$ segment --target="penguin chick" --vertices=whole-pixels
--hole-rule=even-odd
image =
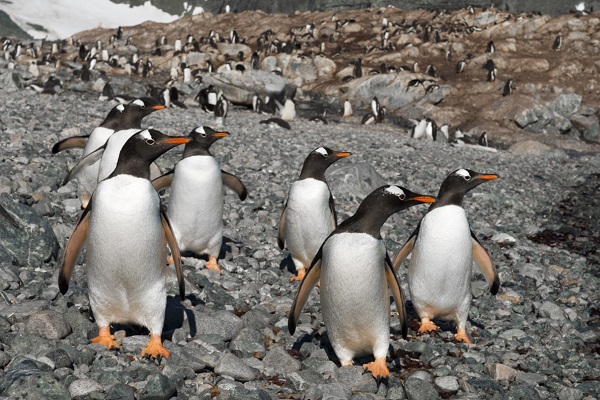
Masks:
[[[100,333],[91,343],[104,344],[108,349],[119,346],[110,333],[110,323],[133,323],[149,328],[150,340],[141,355],[160,359],[169,356],[169,351],[160,344],[166,305],[166,269],[164,264],[167,241],[174,257],[181,299],[186,295],[177,244],[167,218],[161,210],[159,197],[149,180],[151,163],[163,153],[176,146],[188,142],[189,138],[167,136],[155,130],[144,130],[135,134],[124,145],[113,173],[99,184],[67,244],[58,279],[59,289],[63,295],[67,292],[73,269],[83,245],[86,241],[86,269],[91,307]]]
[[[393,263],[394,270],[398,269],[404,259],[412,252],[408,273],[408,281],[411,300],[421,320],[421,325],[418,332],[425,333],[437,330],[437,326],[431,320],[435,318],[454,321],[457,325],[456,340],[472,343],[466,333],[466,323],[471,300],[470,284],[473,259],[479,264],[491,288],[491,293],[496,294],[499,287],[499,279],[489,255],[470,229],[466,214],[462,205],[465,194],[482,183],[499,178],[493,174],[482,174],[466,169],[458,169],[450,174],[441,185],[436,202],[432,205],[415,230],[396,256]]]
[[[191,140],[186,144],[182,158],[176,165],[174,170],[152,181],[157,191],[171,184],[171,192],[167,213],[181,251],[191,253],[198,256],[204,254],[208,255],[208,261],[205,268],[221,272],[217,260],[221,249],[223,237],[223,211],[224,201],[223,184],[234,190],[243,202],[248,194],[245,185],[235,176],[222,170],[217,159],[210,153],[209,149],[213,143],[222,138],[229,136],[227,132],[218,132],[209,127],[196,127],[188,136]]]
[[[373,354],[375,361],[363,365],[376,379],[389,377],[389,371],[385,362],[390,342],[390,288],[397,307],[403,335],[406,339],[407,327],[402,292],[380,233],[381,227],[392,214],[421,203],[432,203],[436,198],[417,194],[398,186],[384,186],[377,189],[365,198],[354,215],[343,222],[322,244],[299,288],[288,319],[289,333],[294,334],[299,315],[312,289],[320,279],[320,292],[321,308],[326,329],[333,348],[342,365],[352,365],[354,357]]]
[[[281,249],[287,248],[297,271],[297,276],[289,279],[302,281],[307,269],[323,241],[337,227],[337,218],[333,198],[325,178],[325,172],[328,167],[340,159],[350,156],[350,152],[337,152],[325,147],[319,147],[308,155],[304,162],[300,177],[291,186],[286,204],[281,215],[278,234],[278,244]]]

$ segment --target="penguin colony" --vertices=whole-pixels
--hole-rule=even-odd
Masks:
[[[80,252],[85,247],[90,304],[100,333],[90,341],[112,348],[119,347],[110,330],[111,323],[132,323],[148,328],[151,338],[141,355],[159,359],[170,356],[160,339],[165,312],[167,264],[174,264],[181,299],[185,298],[184,272],[180,255],[207,256],[206,268],[220,271],[218,260],[223,238],[223,185],[231,188],[243,202],[248,192],[241,179],[222,170],[209,150],[212,144],[230,133],[204,126],[193,128],[187,137],[168,136],[155,129],[143,129],[141,120],[150,113],[169,107],[185,108],[174,85],[179,78],[201,82],[204,73],[211,73],[213,66],[207,61],[207,71],[190,71],[186,64],[174,69],[164,89],[149,88],[148,97],[115,96],[110,86],[105,86],[103,96],[118,102],[91,135],[68,138],[54,145],[53,153],[83,147],[82,157],[66,176],[64,183],[77,178],[83,213],[65,249],[59,277],[59,290],[65,294]],[[362,365],[377,378],[387,378],[390,373],[385,361],[390,342],[390,292],[395,302],[404,338],[409,337],[404,298],[397,275],[404,260],[411,254],[407,275],[412,303],[420,320],[419,335],[437,331],[434,320],[451,320],[457,325],[456,341],[472,343],[465,326],[471,301],[470,285],[473,260],[481,267],[494,295],[499,289],[499,279],[490,256],[471,230],[462,204],[466,194],[481,183],[499,178],[494,174],[485,174],[462,168],[450,173],[442,183],[437,197],[419,194],[401,186],[387,185],[376,189],[361,202],[354,215],[338,224],[333,197],[325,179],[325,170],[336,161],[351,156],[349,151],[335,151],[323,145],[308,154],[297,181],[291,183],[288,198],[282,210],[277,241],[280,248],[287,248],[298,273],[289,280],[301,281],[288,320],[289,334],[294,334],[302,310],[313,288],[318,284],[323,318],[334,351],[342,365],[351,365],[357,357],[372,356],[374,361]],[[432,204],[392,262],[379,231],[390,215],[423,203]],[[253,111],[276,116],[260,123],[291,129],[289,122],[296,117],[294,92],[276,98],[255,96],[252,102]],[[259,38],[259,51],[252,53],[249,69],[258,66],[263,52],[299,52],[305,41],[315,39],[315,24],[292,29],[293,41],[283,43],[267,32]],[[211,85],[199,90],[195,99],[203,110],[214,115],[214,125],[223,125],[230,107],[226,95]],[[405,28],[423,34],[427,40],[443,41],[442,35],[430,25],[385,22],[381,45],[385,52],[394,48],[389,39]],[[437,126],[432,119],[424,117],[414,122],[412,137],[449,140],[448,125]],[[185,143],[183,156],[171,171],[162,174],[153,162],[168,150]],[[176,42],[175,52],[217,45],[222,39],[213,31],[199,42],[192,37]],[[428,64],[424,78],[410,80],[405,90],[436,90],[437,68]],[[87,61],[78,73],[83,80],[97,65],[101,42],[89,50],[81,43],[79,57]],[[364,125],[383,123],[386,110],[375,96],[362,121]],[[216,69],[244,71],[245,54],[239,54]],[[351,75],[345,79],[360,79],[365,71],[360,57],[353,62]],[[133,62],[141,76],[152,75],[152,60]],[[171,187],[166,213],[162,207],[158,192]],[[486,64],[489,81],[495,81],[496,69],[491,58]],[[233,44],[245,41],[233,29],[226,40]],[[157,38],[155,54],[160,54],[168,38]],[[384,65],[379,73],[391,73],[404,68]],[[111,43],[125,40],[120,28]],[[491,55],[497,50],[491,40],[485,51]],[[335,20],[336,30],[353,22]],[[351,104],[344,104],[344,117],[352,114]],[[487,147],[487,135],[483,131],[478,142]],[[413,73],[420,73],[416,62],[409,67]],[[464,61],[459,72],[463,72],[468,63]],[[50,87],[61,86],[51,80]],[[318,116],[325,124],[324,112]]]

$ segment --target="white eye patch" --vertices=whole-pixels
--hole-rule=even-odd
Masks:
[[[139,99],[137,99],[133,101],[132,104],[142,107],[146,106],[145,105],[143,101]]]
[[[124,111],[124,107],[123,104],[120,104],[115,108],[122,113]]]
[[[396,196],[402,200],[402,199],[406,198],[406,196],[403,190],[397,186],[393,186],[393,185],[386,188],[385,191],[386,192]]]
[[[205,133],[204,129],[202,128],[204,127],[197,127],[195,130],[195,132],[200,133]]]
[[[326,152],[325,148],[321,147],[315,150],[315,151],[319,153],[325,157],[329,156],[328,155],[327,150]]]
[[[142,130],[144,131],[140,131],[139,133],[144,139],[149,140],[153,140],[153,139],[149,131],[147,130]]]
[[[464,169],[460,169],[455,172],[455,175],[462,176],[464,178],[471,178],[470,174]]]

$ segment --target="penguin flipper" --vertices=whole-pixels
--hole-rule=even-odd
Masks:
[[[277,238],[279,249],[283,250],[285,246],[285,235],[286,221],[287,201],[285,205],[280,218],[278,233],[278,240]]]
[[[76,263],[81,250],[87,239],[88,233],[90,212],[92,208],[92,200],[91,198],[71,236],[66,246],[64,255],[58,279],[58,284],[60,292],[64,295],[68,290],[70,279],[72,275],[73,269]]]
[[[234,175],[226,172],[225,171],[221,171],[222,180],[224,185],[225,185],[231,189],[236,192],[240,199],[240,200],[244,201],[247,196],[247,190],[245,186],[241,180]]]
[[[321,270],[322,246],[321,247],[313,260],[305,276],[301,282],[289,315],[288,322],[288,329],[291,335],[294,334],[299,316],[314,286],[319,282]]]
[[[497,294],[500,284],[499,277],[497,272],[488,253],[479,241],[471,231],[471,233],[473,240],[473,255],[475,260],[480,267],[486,278],[486,280],[490,286],[490,290],[493,295]]]
[[[410,236],[406,243],[403,246],[396,255],[392,264],[394,271],[397,271],[399,267],[406,258],[412,251],[420,228],[420,221],[417,227]]]
[[[71,179],[82,171],[86,167],[90,166],[94,164],[100,160],[102,156],[106,146],[106,144],[96,150],[90,153],[81,159],[68,173],[65,177],[61,185],[62,186],[66,185]]]
[[[155,190],[158,192],[170,186],[171,186],[173,180],[174,174],[174,170],[172,170],[152,180],[152,184]]]
[[[64,139],[56,143],[52,148],[52,154],[56,154],[64,150],[76,148],[85,148],[89,135],[83,135],[81,136],[75,136]]]
[[[179,247],[171,226],[166,214],[161,210],[161,222],[164,233],[168,244],[170,249],[174,264],[179,288],[180,298],[183,300],[185,297],[185,281],[184,281],[181,263],[181,256]]]
[[[331,213],[332,219],[332,225],[333,229],[337,228],[337,214],[335,209],[335,205],[333,196],[330,191],[329,204],[329,208]]]
[[[401,329],[403,338],[406,339],[407,337],[408,328],[406,315],[404,302],[401,288],[398,281],[391,262],[386,250],[385,263],[385,274],[387,282],[392,292],[393,297],[397,307],[399,319],[401,324]]]

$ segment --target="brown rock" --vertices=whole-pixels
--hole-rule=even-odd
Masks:
[[[514,154],[539,156],[547,153],[550,149],[549,147],[539,142],[532,140],[524,140],[526,141],[521,141],[514,144],[509,148],[509,151]]]
[[[517,374],[517,370],[503,364],[497,363],[490,364],[486,364],[485,369],[489,376],[495,380],[503,380],[510,381],[514,380]]]

